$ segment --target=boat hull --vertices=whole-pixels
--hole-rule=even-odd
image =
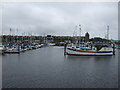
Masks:
[[[66,53],[68,55],[74,55],[87,56],[109,56],[113,55],[113,52],[111,51],[99,51],[101,52],[92,51],[78,50],[67,48]]]

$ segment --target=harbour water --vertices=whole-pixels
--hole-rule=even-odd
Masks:
[[[20,53],[21,54],[6,54],[2,56],[2,67],[3,73],[2,82],[3,88],[117,88],[118,86],[118,52],[116,49],[116,55],[110,56],[64,56],[64,47],[52,46],[50,47],[45,47]]]

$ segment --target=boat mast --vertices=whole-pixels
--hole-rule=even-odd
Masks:
[[[75,29],[73,33],[73,44],[74,42],[76,46],[77,44],[77,38],[78,40],[77,35],[77,26],[76,24]]]
[[[109,26],[107,26],[107,40],[109,40]]]
[[[81,25],[79,23],[79,45],[80,47],[81,37]]]
[[[10,27],[9,38],[10,36],[9,44],[11,43],[11,35],[12,37],[11,33],[12,29]],[[9,46],[10,46],[11,45],[9,45]]]

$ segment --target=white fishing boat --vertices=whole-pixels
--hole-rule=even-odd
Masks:
[[[109,55],[113,55],[113,48],[111,47],[107,47],[109,46],[103,45],[90,48],[92,47],[80,47],[70,46],[68,45],[66,49],[66,54],[71,55],[85,55],[90,56],[88,55],[92,56],[90,55],[97,56],[102,56]]]
[[[107,45],[108,44],[98,43],[83,42],[85,43],[80,42],[81,41],[80,37],[81,39],[81,24],[80,26],[79,24],[80,28],[79,27],[80,31],[79,43],[75,44],[71,44],[65,45],[65,54],[70,55],[88,55],[92,56],[91,55],[95,56],[99,56],[114,55],[115,53],[115,47],[114,43],[113,46],[109,44]]]

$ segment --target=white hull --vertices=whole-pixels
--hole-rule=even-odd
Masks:
[[[48,46],[55,46],[55,43],[48,43]]]
[[[80,51],[76,49],[76,50],[69,49],[67,48],[66,50],[66,54],[71,55],[81,55],[94,56],[106,56],[113,55],[113,51],[111,49],[107,50],[105,50],[103,49],[98,52],[97,52],[94,50],[87,50],[89,51],[84,50],[80,50]],[[92,54],[92,52],[93,52],[93,53]]]
[[[69,55],[81,55],[82,57],[82,55],[95,56],[104,56],[107,55],[105,56],[112,55],[114,54],[112,53],[90,53],[78,52],[69,50],[68,49],[66,53]]]
[[[0,45],[0,54],[3,54],[5,50],[2,45],[1,47]]]

